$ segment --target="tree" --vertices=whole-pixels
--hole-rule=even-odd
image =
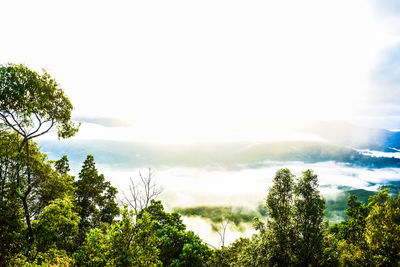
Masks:
[[[16,149],[18,136],[16,134],[12,134],[7,131],[0,129],[0,186],[1,184],[0,196],[0,266],[5,266],[10,257],[14,254],[18,253],[20,249],[24,244],[23,230],[24,226],[23,219],[24,219],[22,205],[15,193],[15,186],[10,178],[10,177],[15,169],[15,164],[14,159],[16,155]]]
[[[220,244],[219,242],[220,247],[224,247],[225,246],[226,232],[227,228],[229,224],[229,221],[225,220],[223,220],[220,225],[220,226],[216,231],[218,234],[220,238]]]
[[[77,261],[78,266],[160,266],[161,263],[158,258],[159,251],[156,246],[158,240],[152,226],[154,222],[148,214],[144,213],[141,219],[135,219],[134,213],[127,210],[126,205],[122,212],[122,217],[121,221],[114,223],[108,230],[92,229],[87,234],[87,236],[80,250],[74,255]]]
[[[18,254],[22,248],[27,247],[26,233],[28,229],[24,224],[25,217],[22,203],[16,193],[17,186],[15,179],[15,173],[18,167],[26,167],[26,158],[24,157],[19,161],[17,155],[18,146],[22,138],[15,132],[11,132],[4,129],[0,133],[0,182],[1,186],[0,197],[0,241],[0,266],[8,258],[7,254]],[[66,196],[73,197],[73,189],[71,177],[67,175],[60,175],[59,172],[54,170],[50,162],[46,161],[46,155],[40,152],[37,144],[33,142],[29,142],[30,160],[30,174],[32,190],[27,198],[27,205],[29,210],[30,220],[37,219],[40,214],[47,205],[52,201],[58,198],[63,198]],[[26,181],[26,172],[20,174],[21,181]],[[32,229],[35,236],[37,235],[36,230]],[[25,146],[21,151],[25,153]]]
[[[30,213],[28,205],[28,197],[32,189],[30,155],[29,146],[30,140],[48,132],[54,127],[56,127],[59,138],[67,138],[73,136],[78,130],[78,126],[71,122],[71,112],[73,106],[60,88],[56,81],[45,71],[41,74],[31,70],[23,65],[8,64],[7,66],[0,65],[0,119],[4,125],[18,133],[23,138],[18,146],[17,154],[18,162],[15,174],[16,186],[15,191],[22,203],[28,230],[28,245],[24,254],[28,254],[30,248],[34,241],[34,236],[31,224]],[[26,165],[23,169],[21,165],[22,158],[26,158]],[[25,179],[22,180],[21,173],[26,173]]]
[[[252,261],[248,262],[248,258],[246,258],[248,250],[250,247],[250,240],[247,238],[239,238],[228,246],[219,248],[215,250],[215,252],[212,256],[207,263],[207,266],[213,267],[214,266],[222,267],[237,266],[258,266]]]
[[[60,174],[65,175],[70,171],[69,161],[67,156],[65,154],[62,158],[56,161],[55,162],[55,169],[59,171]]]
[[[75,189],[73,185],[73,177],[67,174],[60,173],[58,170],[54,170],[52,165],[52,161],[45,161],[46,159],[45,154],[40,154],[44,157],[40,160],[33,157],[32,158],[36,164],[32,164],[32,182],[33,188],[30,199],[29,204],[33,218],[37,217],[50,202],[59,199],[69,198],[72,199],[74,198],[74,193]]]
[[[302,177],[300,178],[295,186],[294,215],[294,226],[296,235],[296,246],[295,251],[297,264],[304,266],[316,266],[321,265],[321,261],[323,257],[323,247],[324,232],[326,228],[326,224],[324,224],[324,218],[325,200],[320,195],[318,189],[317,175],[311,170],[307,170],[302,173]]]
[[[389,194],[388,189],[383,189],[376,195],[371,197],[369,205],[370,212],[366,220],[366,239],[373,256],[373,262],[375,266],[400,266],[400,192],[396,199],[396,197],[390,197]]]
[[[163,191],[163,187],[157,185],[154,179],[154,171],[149,168],[147,174],[143,175],[139,170],[139,174],[140,180],[138,184],[130,177],[129,193],[122,192],[124,198],[121,202],[125,205],[127,205],[131,208],[137,213],[141,210],[149,206],[152,199],[156,199]]]
[[[333,234],[336,238],[338,247],[337,250],[339,254],[339,260],[342,265],[364,265],[370,262],[369,248],[365,238],[366,219],[369,213],[369,207],[361,202],[357,201],[357,197],[355,195],[351,195],[348,199],[346,213],[348,217],[346,220],[334,225],[329,228],[329,232]]]
[[[165,212],[163,206],[160,201],[151,200],[151,204],[146,208],[142,209],[136,217],[141,220],[144,214],[148,214],[154,222],[152,226],[152,230],[157,236],[159,241],[157,247],[159,251],[159,258],[164,266],[202,266],[212,255],[212,251],[207,245],[203,243],[201,239],[191,231],[186,231],[186,226],[182,221],[179,214],[175,212],[171,213]]]
[[[111,186],[110,182],[106,182],[103,174],[99,174],[96,168],[93,156],[89,154],[84,162],[81,170],[79,173],[79,179],[73,184],[76,188],[75,194],[77,211],[81,219],[79,226],[80,238],[80,244],[84,240],[86,232],[90,229],[100,227],[101,223],[105,223],[111,225],[114,219],[119,213],[119,209],[117,203],[115,202],[115,198],[117,191],[115,187]]]
[[[289,169],[281,169],[277,171],[273,180],[274,184],[269,190],[266,200],[266,206],[268,210],[268,216],[267,225],[269,237],[270,255],[269,261],[271,265],[288,266],[293,262],[293,246],[295,239],[295,232],[293,218],[293,197],[294,183],[293,176]]]
[[[325,235],[326,224],[324,221],[324,215],[325,201],[320,195],[318,189],[317,177],[311,169],[303,172],[302,177],[294,181],[294,177],[288,169],[280,169],[276,173],[266,199],[266,206],[268,215],[266,224],[262,223],[258,218],[254,218],[254,227],[260,232],[254,236],[240,254],[236,256],[237,262],[233,266],[309,266],[334,265],[336,257],[332,251],[333,246],[330,238]]]
[[[75,237],[78,233],[78,224],[80,219],[77,213],[73,211],[73,204],[70,198],[66,196],[65,198],[52,201],[45,208],[37,220],[33,221],[33,225],[37,237],[38,247],[38,251],[45,252],[51,248],[55,248],[66,251],[71,253],[74,245],[73,243]]]

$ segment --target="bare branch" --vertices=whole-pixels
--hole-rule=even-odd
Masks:
[[[13,124],[7,119],[7,115],[6,117],[5,115],[0,113],[0,115],[5,123],[9,126],[19,134],[22,136],[24,136],[22,132],[18,130],[15,126],[17,125],[20,128],[18,124],[18,123]]]
[[[28,138],[28,139],[32,139],[42,135],[48,132],[52,129],[55,124],[55,121],[53,120],[52,119],[51,124],[48,128],[48,129],[38,134],[34,135],[30,135]]]
[[[28,134],[31,135],[32,135],[39,131],[39,129],[40,129],[42,125],[42,121],[41,120],[35,112],[34,114],[39,124],[36,130],[31,133]]]
[[[152,199],[157,198],[163,191],[163,187],[157,185],[154,178],[154,172],[150,167],[147,172],[144,176],[139,170],[139,183],[135,183],[135,181],[130,177],[130,184],[128,187],[129,192],[127,194],[122,190],[123,197],[122,204],[127,205],[132,208],[136,213],[143,209],[149,206]]]
[[[11,117],[20,130],[23,134],[20,135],[25,136],[27,135],[26,131],[22,128],[21,124],[22,123],[18,121],[11,112],[7,111],[7,112]]]
[[[220,244],[219,242],[220,247],[224,247],[225,246],[226,234],[226,230],[229,223],[228,221],[222,221],[221,224],[221,230],[217,232],[220,237]]]

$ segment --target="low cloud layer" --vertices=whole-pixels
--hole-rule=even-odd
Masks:
[[[299,162],[286,162],[263,168],[235,170],[230,171],[224,170],[210,170],[199,168],[183,168],[179,167],[173,168],[157,169],[155,173],[158,184],[162,185],[165,189],[160,197],[168,208],[197,206],[201,205],[220,206],[242,206],[254,208],[265,198],[269,188],[272,184],[272,180],[277,170],[281,168],[289,168],[297,176],[301,176],[301,172],[311,168],[318,175],[321,193],[328,199],[334,198],[340,192],[342,187],[358,188],[376,190],[379,184],[384,184],[399,180],[400,174],[400,169],[394,168],[373,169],[363,168],[355,168],[345,165],[329,162],[306,164]],[[99,166],[99,170],[120,190],[126,190],[129,182],[129,178],[138,179],[138,169],[119,171],[114,170],[108,167]]]
[[[72,118],[77,121],[89,123],[96,124],[106,127],[124,127],[131,126],[131,124],[123,120],[117,119],[119,118],[103,117],[93,117],[81,116],[77,116]]]
[[[264,203],[269,188],[272,184],[273,177],[279,168],[289,168],[297,177],[301,176],[302,171],[312,168],[319,178],[320,192],[327,200],[335,199],[344,188],[360,188],[370,190],[377,190],[379,185],[399,180],[400,174],[400,169],[396,168],[371,169],[365,168],[355,168],[348,165],[331,162],[326,162],[311,164],[305,164],[301,162],[272,162],[268,167],[258,168],[250,168],[237,170],[221,170],[201,168],[176,167],[155,169],[155,181],[165,189],[159,197],[168,211],[172,211],[175,207],[190,207],[203,205],[212,206],[229,206],[246,207],[253,210],[260,204]],[[101,164],[97,166],[100,173],[104,173],[107,180],[109,180],[118,188],[119,192],[128,192],[129,178],[139,181],[139,171],[146,173],[144,169],[117,169]],[[195,217],[184,217],[183,219],[188,228],[196,233],[201,234],[201,238],[213,246],[218,246],[220,241],[217,233],[213,232],[209,221]],[[255,231],[250,225],[244,225],[242,233],[236,229],[228,229],[227,244],[242,236],[250,237]]]

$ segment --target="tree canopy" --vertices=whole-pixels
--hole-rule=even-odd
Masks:
[[[71,121],[71,113],[73,106],[62,90],[57,82],[44,70],[42,74],[36,72],[21,64],[9,64],[4,66],[0,64],[0,117],[4,124],[10,127],[22,136],[26,138],[31,139],[46,133],[55,126],[57,127],[57,133],[60,138],[67,138],[73,136],[78,130],[78,126]]]

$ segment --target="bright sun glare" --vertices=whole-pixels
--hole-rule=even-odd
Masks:
[[[316,120],[331,120],[354,119],[363,115],[370,102],[370,73],[383,49],[397,41],[387,26],[374,12],[370,2],[364,1],[309,1],[202,1],[201,3],[182,1],[152,3],[124,1],[112,5],[99,1],[79,2],[80,10],[69,4],[53,4],[51,0],[44,3],[52,8],[52,14],[29,0],[23,4],[11,2],[0,13],[2,21],[14,21],[13,26],[2,29],[12,42],[0,42],[0,51],[7,51],[7,57],[1,59],[5,62],[22,62],[37,69],[44,67],[60,82],[76,108],[75,116],[118,118],[130,123],[131,127],[104,129],[87,123],[77,137],[138,140],[162,142],[211,141],[258,138],[271,130]],[[37,38],[32,34],[40,28],[50,33]],[[23,45],[28,37],[34,40],[28,48]],[[24,17],[30,24],[20,23],[18,17]]]

